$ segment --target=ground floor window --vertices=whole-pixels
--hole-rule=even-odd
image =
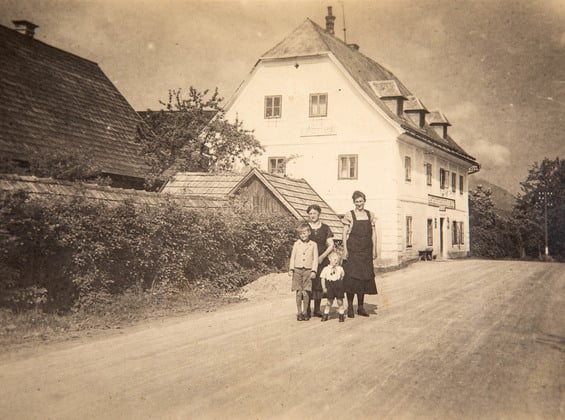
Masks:
[[[406,247],[408,248],[412,247],[412,235],[413,237],[412,228],[412,216],[406,216]]]
[[[463,231],[463,222],[461,222],[453,221],[452,226],[452,239],[453,237],[452,244],[455,245],[464,244]]]
[[[433,220],[431,219],[427,219],[427,245],[428,247],[432,247],[433,245]]]

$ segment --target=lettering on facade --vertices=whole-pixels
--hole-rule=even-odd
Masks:
[[[455,200],[443,197],[428,194],[428,204],[429,206],[440,207],[441,210],[450,209],[455,209]]]

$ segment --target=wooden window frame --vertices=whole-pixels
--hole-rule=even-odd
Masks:
[[[411,182],[412,167],[411,162],[411,157],[409,156],[405,156],[404,162],[405,170],[405,181],[407,182]]]
[[[447,188],[448,188],[447,180],[448,176],[448,171],[443,168],[440,168],[439,175],[439,177],[440,189],[443,190]]]
[[[328,93],[311,93],[309,96],[309,117],[313,118],[318,117],[327,117],[328,113]],[[320,100],[321,96],[325,98],[325,107],[324,112],[321,112],[320,107]],[[314,98],[316,98],[315,101],[316,102],[314,105]]]
[[[359,165],[359,159],[357,154],[346,154],[342,155],[338,155],[338,180],[354,180],[358,179]],[[342,162],[343,159],[347,159],[349,165],[351,164],[351,158],[355,159],[354,175],[351,175],[351,167],[352,166],[348,166],[347,171],[349,172],[349,176],[345,177],[342,176],[342,171],[343,167]]]
[[[429,186],[433,185],[432,184],[433,173],[432,168],[432,164],[430,163],[425,163],[426,173],[426,184]]]
[[[282,95],[266,95],[264,101],[264,119],[280,119],[282,115]],[[274,103],[277,98],[279,102],[278,108]],[[268,110],[271,110],[271,115],[268,115]],[[278,109],[278,114],[274,111]],[[269,100],[271,102],[269,105]]]
[[[463,194],[464,192],[464,179],[463,175],[459,175],[459,182],[460,194]]]
[[[432,247],[433,245],[433,229],[434,231],[433,219],[429,218],[427,220],[427,245],[428,247]]]
[[[270,174],[279,175],[286,175],[286,157],[280,156],[272,156],[268,158],[268,170]],[[279,169],[279,160],[281,164],[282,162],[282,173]],[[272,165],[272,161],[275,161],[275,165]]]
[[[451,175],[451,189],[453,193],[455,193],[457,188],[457,174],[454,172],[452,172]]]
[[[413,220],[412,216],[406,216],[406,248],[412,248],[413,244],[412,242],[413,236]]]

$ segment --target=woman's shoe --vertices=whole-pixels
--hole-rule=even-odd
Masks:
[[[298,314],[297,317],[297,321],[304,321],[304,318],[302,314]]]
[[[321,321],[323,322],[328,321],[329,317],[329,315],[327,314],[323,314],[322,317]]]
[[[357,311],[358,315],[365,317],[369,317],[369,314],[365,311],[363,307],[358,307],[358,309]]]
[[[323,316],[323,314],[319,311],[315,311],[313,315],[315,316],[313,317],[317,317],[322,318]]]
[[[352,307],[349,307],[347,313],[348,318],[354,318],[354,312]]]
[[[344,322],[345,320],[345,314],[339,314],[339,322]]]

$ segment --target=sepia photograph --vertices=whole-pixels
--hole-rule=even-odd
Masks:
[[[323,419],[334,416],[366,419],[565,419],[565,1],[555,0],[1,0],[0,5],[0,389],[0,419]]]

